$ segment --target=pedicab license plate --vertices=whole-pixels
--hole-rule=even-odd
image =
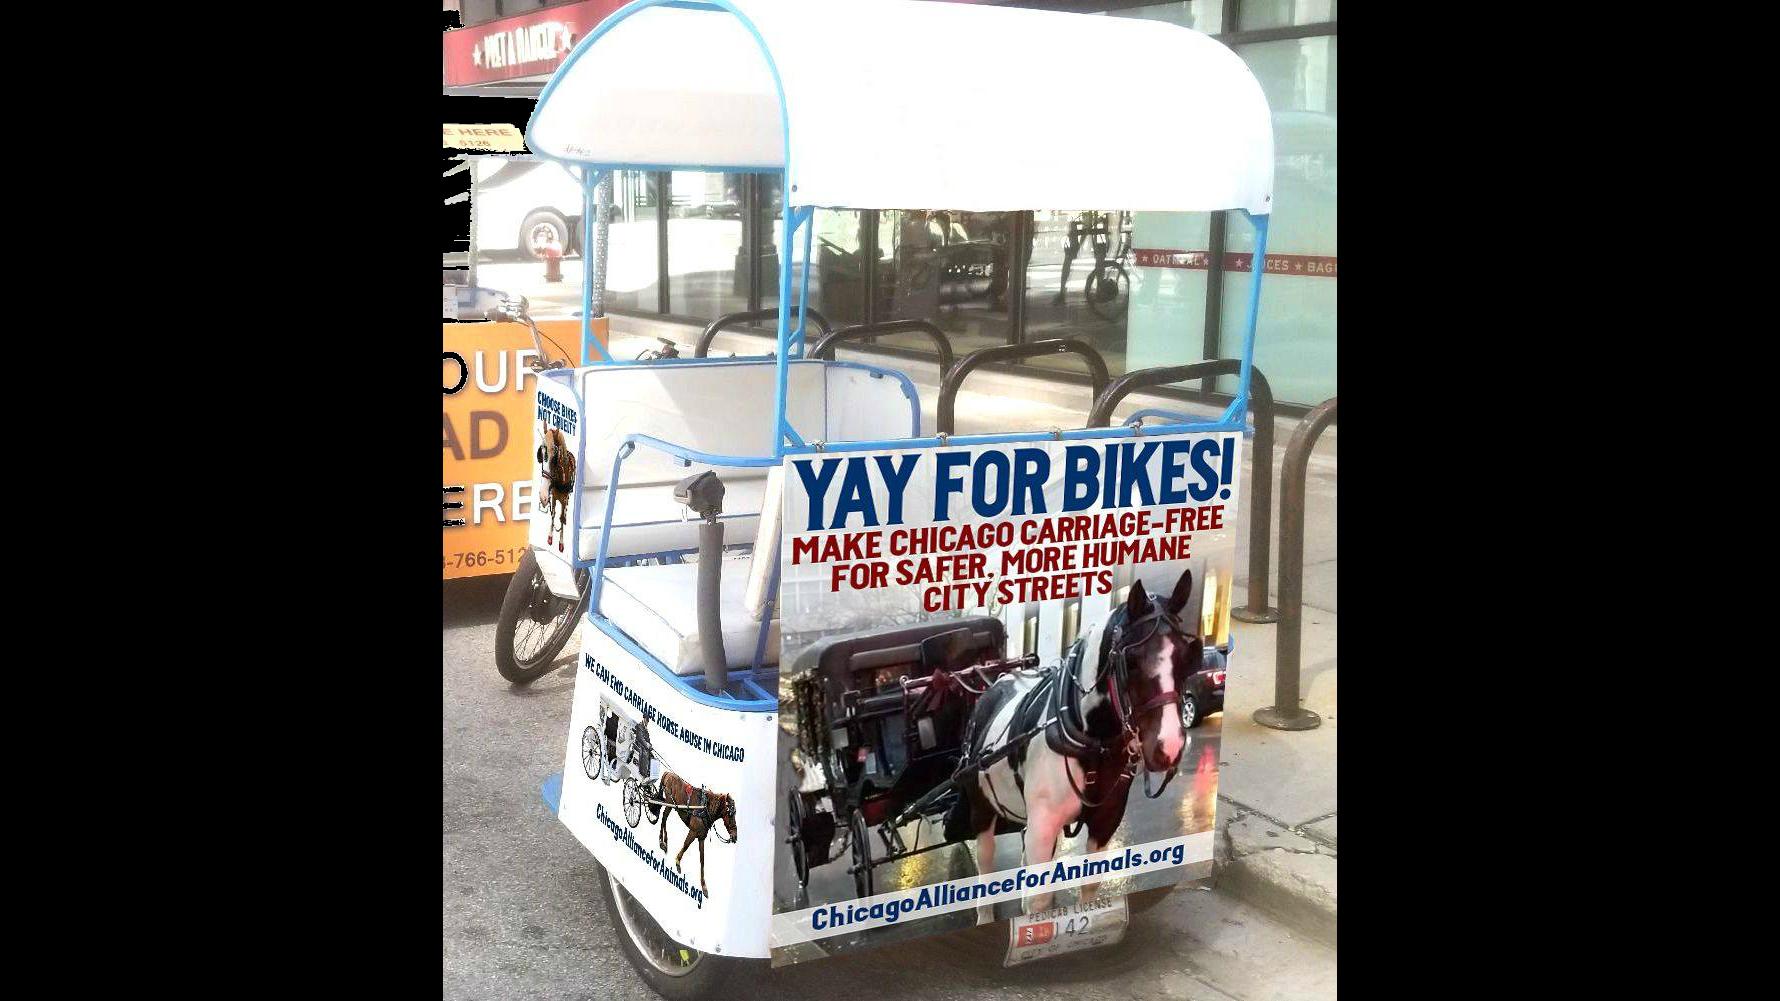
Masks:
[[[1010,938],[1004,966],[1009,967],[1070,952],[1111,945],[1121,940],[1130,922],[1126,896],[1119,896],[1084,905],[1078,904],[1017,917],[1010,922]]]

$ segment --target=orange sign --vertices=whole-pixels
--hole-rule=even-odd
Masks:
[[[448,323],[443,323],[443,388],[449,391],[443,401],[443,502],[463,505],[443,511],[443,575],[445,579],[512,572],[527,544],[527,528],[539,473],[532,456],[535,397],[534,375],[527,363],[537,355],[529,329],[522,323]],[[575,350],[580,340],[580,320],[552,320],[537,323],[553,359],[561,357],[551,342]],[[609,342],[607,319],[594,319],[594,335],[603,345]]]

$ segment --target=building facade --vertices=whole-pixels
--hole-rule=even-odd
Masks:
[[[1162,213],[1081,207],[1016,213],[974,213],[929,206],[877,211],[819,211],[809,282],[812,303],[836,325],[925,318],[944,330],[960,354],[986,346],[1065,336],[1084,339],[1104,355],[1111,373],[1236,355],[1253,251],[1250,228],[1219,213]],[[1275,196],[1255,361],[1281,403],[1305,408],[1336,394],[1337,235],[1336,0],[1188,0],[1181,2],[1021,0],[1003,5],[1169,21],[1212,34],[1242,57],[1258,78],[1274,111],[1276,156]],[[705,323],[722,314],[776,305],[780,203],[779,180],[758,174],[633,173],[618,179],[620,228],[612,238],[606,303],[609,311]],[[445,86],[450,95],[534,96],[575,41],[624,1],[457,0],[464,27],[445,33]],[[1155,128],[1169,128],[1168,94],[1133,94],[1122,88],[1117,51],[1031,52],[1029,73],[1004,84],[1005,101],[1040,101],[1060,88],[1093,88],[1109,102],[1144,101],[1153,105]],[[1009,137],[1030,145],[1034,156],[1071,156],[1087,171],[1120,169],[1120,140],[1089,121],[1061,121],[1046,135]],[[931,51],[909,54],[909,72],[970,73],[971,56],[935,38]],[[1022,363],[1060,380],[1086,381],[1073,356],[1061,355]],[[876,347],[895,353],[930,354],[932,344],[917,334],[883,336]],[[1216,398],[1232,379],[1182,389],[1183,395]],[[993,129],[997,108],[969,109]],[[869,46],[870,38],[836,43]]]

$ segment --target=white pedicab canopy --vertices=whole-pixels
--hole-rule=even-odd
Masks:
[[[612,15],[580,43],[543,92],[527,132],[531,149],[546,156],[602,168],[788,171],[788,205],[840,208],[938,208],[977,211],[1108,208],[1167,211],[1243,209],[1256,216],[1271,212],[1273,145],[1269,108],[1260,86],[1239,56],[1201,32],[1157,21],[913,0],[639,0]],[[1092,86],[1050,68],[1085,53],[1109,70]]]

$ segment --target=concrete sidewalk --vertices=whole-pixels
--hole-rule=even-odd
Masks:
[[[1323,716],[1322,726],[1308,731],[1284,732],[1260,726],[1252,718],[1255,710],[1272,703],[1277,625],[1233,624],[1237,670],[1231,670],[1226,691],[1217,817],[1219,865],[1213,888],[1243,898],[1333,945],[1336,930],[1337,850],[1336,751],[1337,747],[1336,614],[1307,605],[1303,609],[1303,646],[1300,664],[1302,705]]]
[[[1272,703],[1278,625],[1233,622],[1235,666],[1229,674],[1223,718],[1217,823],[1218,866],[1213,887],[1260,907],[1303,930],[1333,944],[1336,930],[1336,644],[1336,461],[1338,428],[1332,426],[1320,437],[1309,462],[1306,490],[1301,704],[1324,717],[1318,729],[1294,732],[1272,731],[1253,722],[1253,711]],[[958,433],[1079,427],[1090,402],[1090,389],[1017,375],[974,373],[956,403]],[[613,357],[633,357],[663,336],[676,340],[688,354],[700,328],[628,317],[611,318]],[[1276,419],[1269,606],[1277,608],[1279,466],[1298,420]],[[925,427],[933,427],[940,380],[937,363],[895,359],[886,363],[906,373],[921,392]],[[1239,606],[1247,601],[1252,492],[1242,491],[1235,595]],[[1118,415],[1156,406],[1215,417],[1214,408],[1135,393],[1119,406]],[[721,334],[713,345],[712,354],[759,354],[764,346],[758,337]],[[883,357],[841,349],[838,358],[885,363]],[[1244,456],[1244,483],[1252,474],[1253,452]]]

